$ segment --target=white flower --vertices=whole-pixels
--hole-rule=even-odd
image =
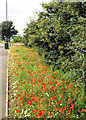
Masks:
[[[23,114],[27,114],[27,110],[23,112],[25,113]]]
[[[62,104],[59,105],[62,106]]]
[[[57,113],[58,115],[58,112]]]
[[[49,98],[49,95],[46,91],[46,94]]]
[[[52,102],[51,102],[52,104],[54,103]]]

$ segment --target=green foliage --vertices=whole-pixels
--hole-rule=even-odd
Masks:
[[[83,69],[82,65],[84,60],[84,56],[78,49],[78,48],[83,49],[81,48],[85,48],[86,32],[85,23],[86,25],[86,2],[65,2],[63,3],[59,2],[55,3],[51,2],[48,4],[44,4],[43,2],[42,6],[44,9],[44,11],[43,11],[38,14],[39,18],[36,20],[31,21],[28,25],[27,23],[27,30],[26,28],[24,32],[25,34],[24,39],[28,46],[33,47],[37,47],[38,49],[39,54],[45,57],[46,63],[50,65],[53,64],[54,66],[54,70],[57,69],[62,69],[65,73],[67,70],[74,69],[79,69],[79,68]]]
[[[18,42],[23,42],[23,37],[19,35],[14,37],[14,41],[15,43]]]
[[[17,34],[18,32],[15,28],[15,26],[13,26],[13,22],[11,21],[3,21],[2,24],[2,40],[3,40],[7,39],[5,38],[10,39],[11,36],[12,38],[12,36]]]

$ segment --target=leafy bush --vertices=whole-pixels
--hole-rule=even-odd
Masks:
[[[14,36],[14,43],[19,42],[23,42],[23,37],[20,35],[16,36]]]
[[[86,30],[85,26],[86,22],[86,2],[66,2],[62,3],[60,2],[54,3],[50,2],[49,4],[44,4],[43,2],[42,6],[44,9],[44,11],[39,13],[38,16],[40,17],[36,20],[32,20],[28,25],[27,23],[27,29],[25,29],[24,34],[25,32],[24,39],[25,39],[24,43],[28,46],[33,47],[37,47],[38,51],[40,55],[45,57],[45,60],[47,64],[52,65],[50,64],[54,65],[54,67],[53,69],[61,69],[61,68],[66,72],[71,69],[79,69],[79,68],[83,69],[82,65],[84,61],[84,55],[77,49],[80,48],[80,49],[85,48],[86,40],[85,42],[86,36]]]

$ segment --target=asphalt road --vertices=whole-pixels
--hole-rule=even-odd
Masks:
[[[5,49],[4,44],[2,43],[0,43],[0,120],[3,118],[5,118],[7,113],[6,106],[6,93],[7,79],[7,66],[8,62],[7,64],[8,60],[8,49]]]

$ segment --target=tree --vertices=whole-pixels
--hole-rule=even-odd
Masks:
[[[42,6],[44,9],[44,11],[43,11],[38,14],[39,18],[35,21],[31,21],[28,25],[28,27],[25,31],[25,36],[27,39],[28,45],[30,45],[38,47],[38,51],[45,56],[47,63],[57,65],[58,68],[63,68],[65,71],[70,69],[79,69],[83,63],[83,54],[78,51],[78,47],[80,48],[85,47],[82,45],[84,45],[86,37],[85,33],[86,29],[85,27],[86,21],[86,2],[82,3],[83,2],[63,2],[65,3],[60,2],[54,3],[50,2],[49,4],[42,4]]]
[[[10,38],[11,37],[14,35],[15,35],[19,32],[15,29],[15,26],[14,26],[12,21],[3,21],[2,24],[2,40],[5,40],[7,38],[8,41]]]
[[[23,37],[20,35],[16,35],[18,36],[14,36],[14,43],[18,42],[22,42],[23,41]]]

